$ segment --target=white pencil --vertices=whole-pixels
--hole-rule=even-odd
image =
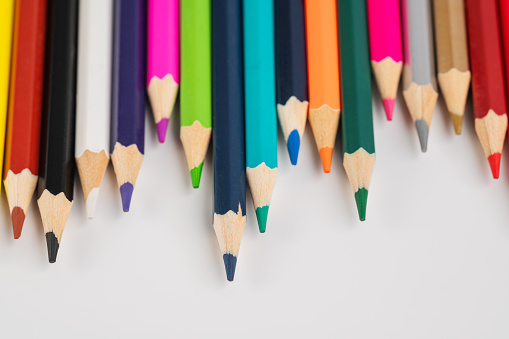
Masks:
[[[100,185],[109,161],[110,128],[112,55],[113,11],[113,0],[89,0],[80,2],[79,19],[78,73],[77,90],[75,157],[85,200],[87,217],[93,218],[97,201]]]

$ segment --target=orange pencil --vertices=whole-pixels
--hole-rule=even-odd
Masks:
[[[309,119],[321,159],[324,172],[329,174],[331,167],[332,155],[337,132],[340,113],[340,84],[337,13],[336,0],[305,0],[306,31],[307,41],[309,96]]]

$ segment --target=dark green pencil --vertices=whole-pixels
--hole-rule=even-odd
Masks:
[[[338,7],[339,15],[340,44],[341,56],[341,68],[343,107],[343,143],[344,151],[343,164],[352,187],[354,191],[359,217],[361,221],[365,220],[369,186],[375,162],[375,147],[374,143],[371,92],[370,61],[366,2],[357,0],[341,0]]]

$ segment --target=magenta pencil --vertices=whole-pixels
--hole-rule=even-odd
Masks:
[[[159,142],[164,143],[168,123],[173,109],[179,86],[179,0],[148,0],[147,76],[147,90],[157,128]]]
[[[369,32],[372,69],[382,98],[387,118],[390,121],[393,117],[393,111],[400,78],[403,66],[402,59],[402,45],[400,15],[400,7],[399,0],[367,0],[369,27]]]

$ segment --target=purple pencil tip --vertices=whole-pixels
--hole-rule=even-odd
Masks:
[[[128,213],[130,206],[133,190],[134,188],[132,184],[128,182],[127,182],[120,186],[120,192],[122,201],[123,211]]]
[[[162,143],[164,143],[168,124],[169,120],[165,118],[163,118],[156,124],[159,142]]]

